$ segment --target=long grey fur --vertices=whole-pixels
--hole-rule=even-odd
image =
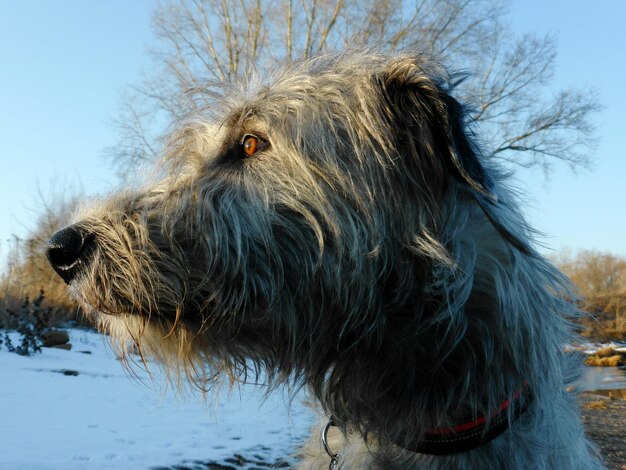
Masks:
[[[350,51],[286,65],[266,79],[254,77],[197,90],[194,99],[208,104],[174,125],[161,161],[149,181],[82,207],[74,225],[93,240],[70,287],[75,298],[124,351],[136,349],[165,365],[174,381],[186,376],[204,389],[212,381],[262,375],[273,386],[287,382],[309,388],[324,416],[335,416],[342,428],[331,436],[331,447],[340,453],[339,469],[456,469],[479,468],[536,469],[584,469],[603,468],[580,423],[574,396],[566,390],[578,373],[578,360],[562,352],[572,338],[570,320],[578,314],[570,282],[534,249],[533,232],[525,223],[503,173],[482,156],[465,119],[464,107],[452,97],[451,77],[430,59],[418,54],[387,54],[369,51]],[[394,443],[418,441],[428,429],[457,424],[461,416],[488,416],[509,397],[527,382],[534,398],[528,409],[502,436],[472,451],[448,456],[432,456],[408,451]],[[328,468],[329,458],[320,445],[318,428],[302,452],[301,469]],[[251,156],[244,154],[242,139],[251,134],[267,145]]]

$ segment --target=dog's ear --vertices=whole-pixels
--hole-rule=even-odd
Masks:
[[[492,201],[496,202],[497,198],[493,192],[493,184],[478,157],[479,150],[468,137],[466,133],[468,129],[465,122],[465,112],[459,102],[450,95],[444,92],[440,97],[445,104],[448,136],[449,143],[445,157],[449,160],[449,168],[454,176],[468,184],[474,191]]]
[[[474,191],[490,199],[495,199],[495,195],[491,194],[492,184],[477,155],[478,151],[466,135],[465,117],[463,108],[447,91],[443,80],[435,78],[443,73],[427,69],[428,63],[418,57],[409,56],[392,59],[379,74],[378,78],[387,106],[388,119],[397,126],[404,151],[408,151],[421,162],[434,166],[436,170],[445,170]]]
[[[382,90],[385,109],[390,125],[395,126],[403,153],[408,153],[420,184],[429,189],[435,194],[445,191],[447,175],[451,175],[468,189],[496,230],[517,249],[525,253],[529,252],[528,246],[500,223],[496,214],[499,202],[494,190],[493,182],[479,158],[480,151],[468,134],[465,109],[450,93],[449,80],[438,78],[446,75],[439,70],[434,70],[427,60],[417,57],[405,56],[390,60],[376,78]]]

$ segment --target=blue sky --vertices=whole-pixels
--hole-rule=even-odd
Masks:
[[[595,119],[599,144],[596,154],[596,163],[593,169],[574,174],[566,167],[557,167],[547,182],[538,171],[519,173],[520,186],[527,192],[527,213],[530,221],[547,235],[542,241],[554,251],[564,248],[608,250],[626,257],[626,96],[624,81],[626,74],[626,31],[623,20],[626,16],[626,2],[619,0],[588,1],[580,0],[514,0],[510,21],[517,32],[553,33],[557,36],[558,48],[554,85],[555,89],[572,86],[582,89],[596,88],[604,108]]]
[[[114,142],[114,134],[108,123],[115,114],[119,93],[127,84],[136,83],[148,63],[145,50],[152,39],[149,23],[153,2],[145,0],[71,1],[0,0],[0,158],[3,170],[0,176],[0,261],[6,256],[7,242],[13,233],[22,237],[32,226],[43,202],[65,191],[81,189],[88,194],[110,190],[117,181],[102,157],[102,150]],[[626,255],[626,218],[623,213],[626,200],[626,89],[623,84],[626,73],[626,29],[623,24],[626,13],[626,2],[619,0],[596,2],[577,0],[514,0],[509,19],[515,32],[554,33],[557,39],[558,53],[554,90],[569,86],[596,89],[605,108],[596,118],[600,141],[593,170],[574,174],[566,166],[556,166],[547,181],[539,170],[518,172],[516,183],[525,193],[526,212],[532,224],[547,235],[541,241],[553,250],[590,248]]]

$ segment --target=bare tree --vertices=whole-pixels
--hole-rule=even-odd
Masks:
[[[488,155],[525,167],[540,165],[547,170],[554,161],[564,161],[574,168],[589,165],[594,142],[590,116],[600,108],[594,93],[587,90],[565,89],[551,96],[550,91],[557,47],[553,38],[527,34],[516,38],[506,21],[507,0],[165,0],[156,7],[153,17],[153,30],[157,40],[149,52],[154,66],[144,82],[127,90],[114,125],[119,129],[119,141],[106,152],[124,174],[129,167],[154,158],[158,152],[158,136],[163,133],[166,123],[189,112],[196,105],[185,94],[209,81],[219,81],[250,72],[251,63],[261,70],[270,68],[282,61],[308,57],[324,51],[355,47],[377,47],[388,50],[418,50],[432,55],[452,70],[468,72],[464,80],[458,80],[456,95],[471,106],[471,116],[480,126],[484,149]]]
[[[573,256],[569,253],[565,252],[555,260],[557,264],[570,278],[578,288],[584,297],[607,296],[618,294],[626,294],[626,258],[609,253],[590,250],[583,250]]]
[[[587,324],[592,330],[606,330],[605,332],[615,330],[619,337],[623,337],[626,332],[626,258],[609,253],[590,250],[582,250],[574,256],[568,252],[564,252],[554,259],[555,262],[564,273],[568,275],[577,288],[581,297],[581,308],[595,315],[595,321]]]

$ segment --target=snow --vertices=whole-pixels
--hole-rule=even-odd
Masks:
[[[244,386],[230,394],[224,390],[216,397],[209,393],[205,401],[199,393],[183,396],[164,386],[166,381],[156,367],[152,368],[153,380],[138,367],[134,368],[140,380],[131,378],[107,346],[107,340],[97,333],[75,329],[69,332],[73,347],[71,351],[44,348],[43,352],[26,357],[0,350],[0,368],[3,378],[0,382],[0,468],[12,470],[85,469],[150,469],[185,465],[193,468],[193,462],[223,461],[237,454],[271,463],[286,458],[293,463],[291,456],[306,437],[313,422],[313,412],[301,403],[304,398],[302,393],[291,402],[283,393],[276,392],[264,399],[263,386]],[[79,375],[66,375],[65,371],[76,371]]]
[[[565,350],[572,351],[578,351],[588,355],[597,353],[598,351],[609,348],[616,350],[618,352],[622,352],[626,353],[626,342],[621,341],[599,342],[595,342],[591,341],[581,340],[575,345],[570,346]]]
[[[243,386],[230,395],[226,390],[203,398],[200,393],[181,396],[165,386],[166,381],[156,366],[151,367],[152,379],[139,367],[132,368],[139,376],[132,379],[110,350],[106,338],[94,332],[72,328],[69,332],[73,350],[46,349],[27,358],[0,348],[0,418],[0,470],[60,470],[140,469],[207,468],[208,461],[235,465],[227,461],[238,453],[248,459],[272,463],[282,459],[294,462],[293,455],[307,436],[315,418],[312,410],[301,403],[306,398],[302,392],[292,399],[277,391],[265,399],[263,386]],[[626,374],[618,368],[586,368],[579,390],[626,388]],[[249,469],[252,464],[235,467]]]

